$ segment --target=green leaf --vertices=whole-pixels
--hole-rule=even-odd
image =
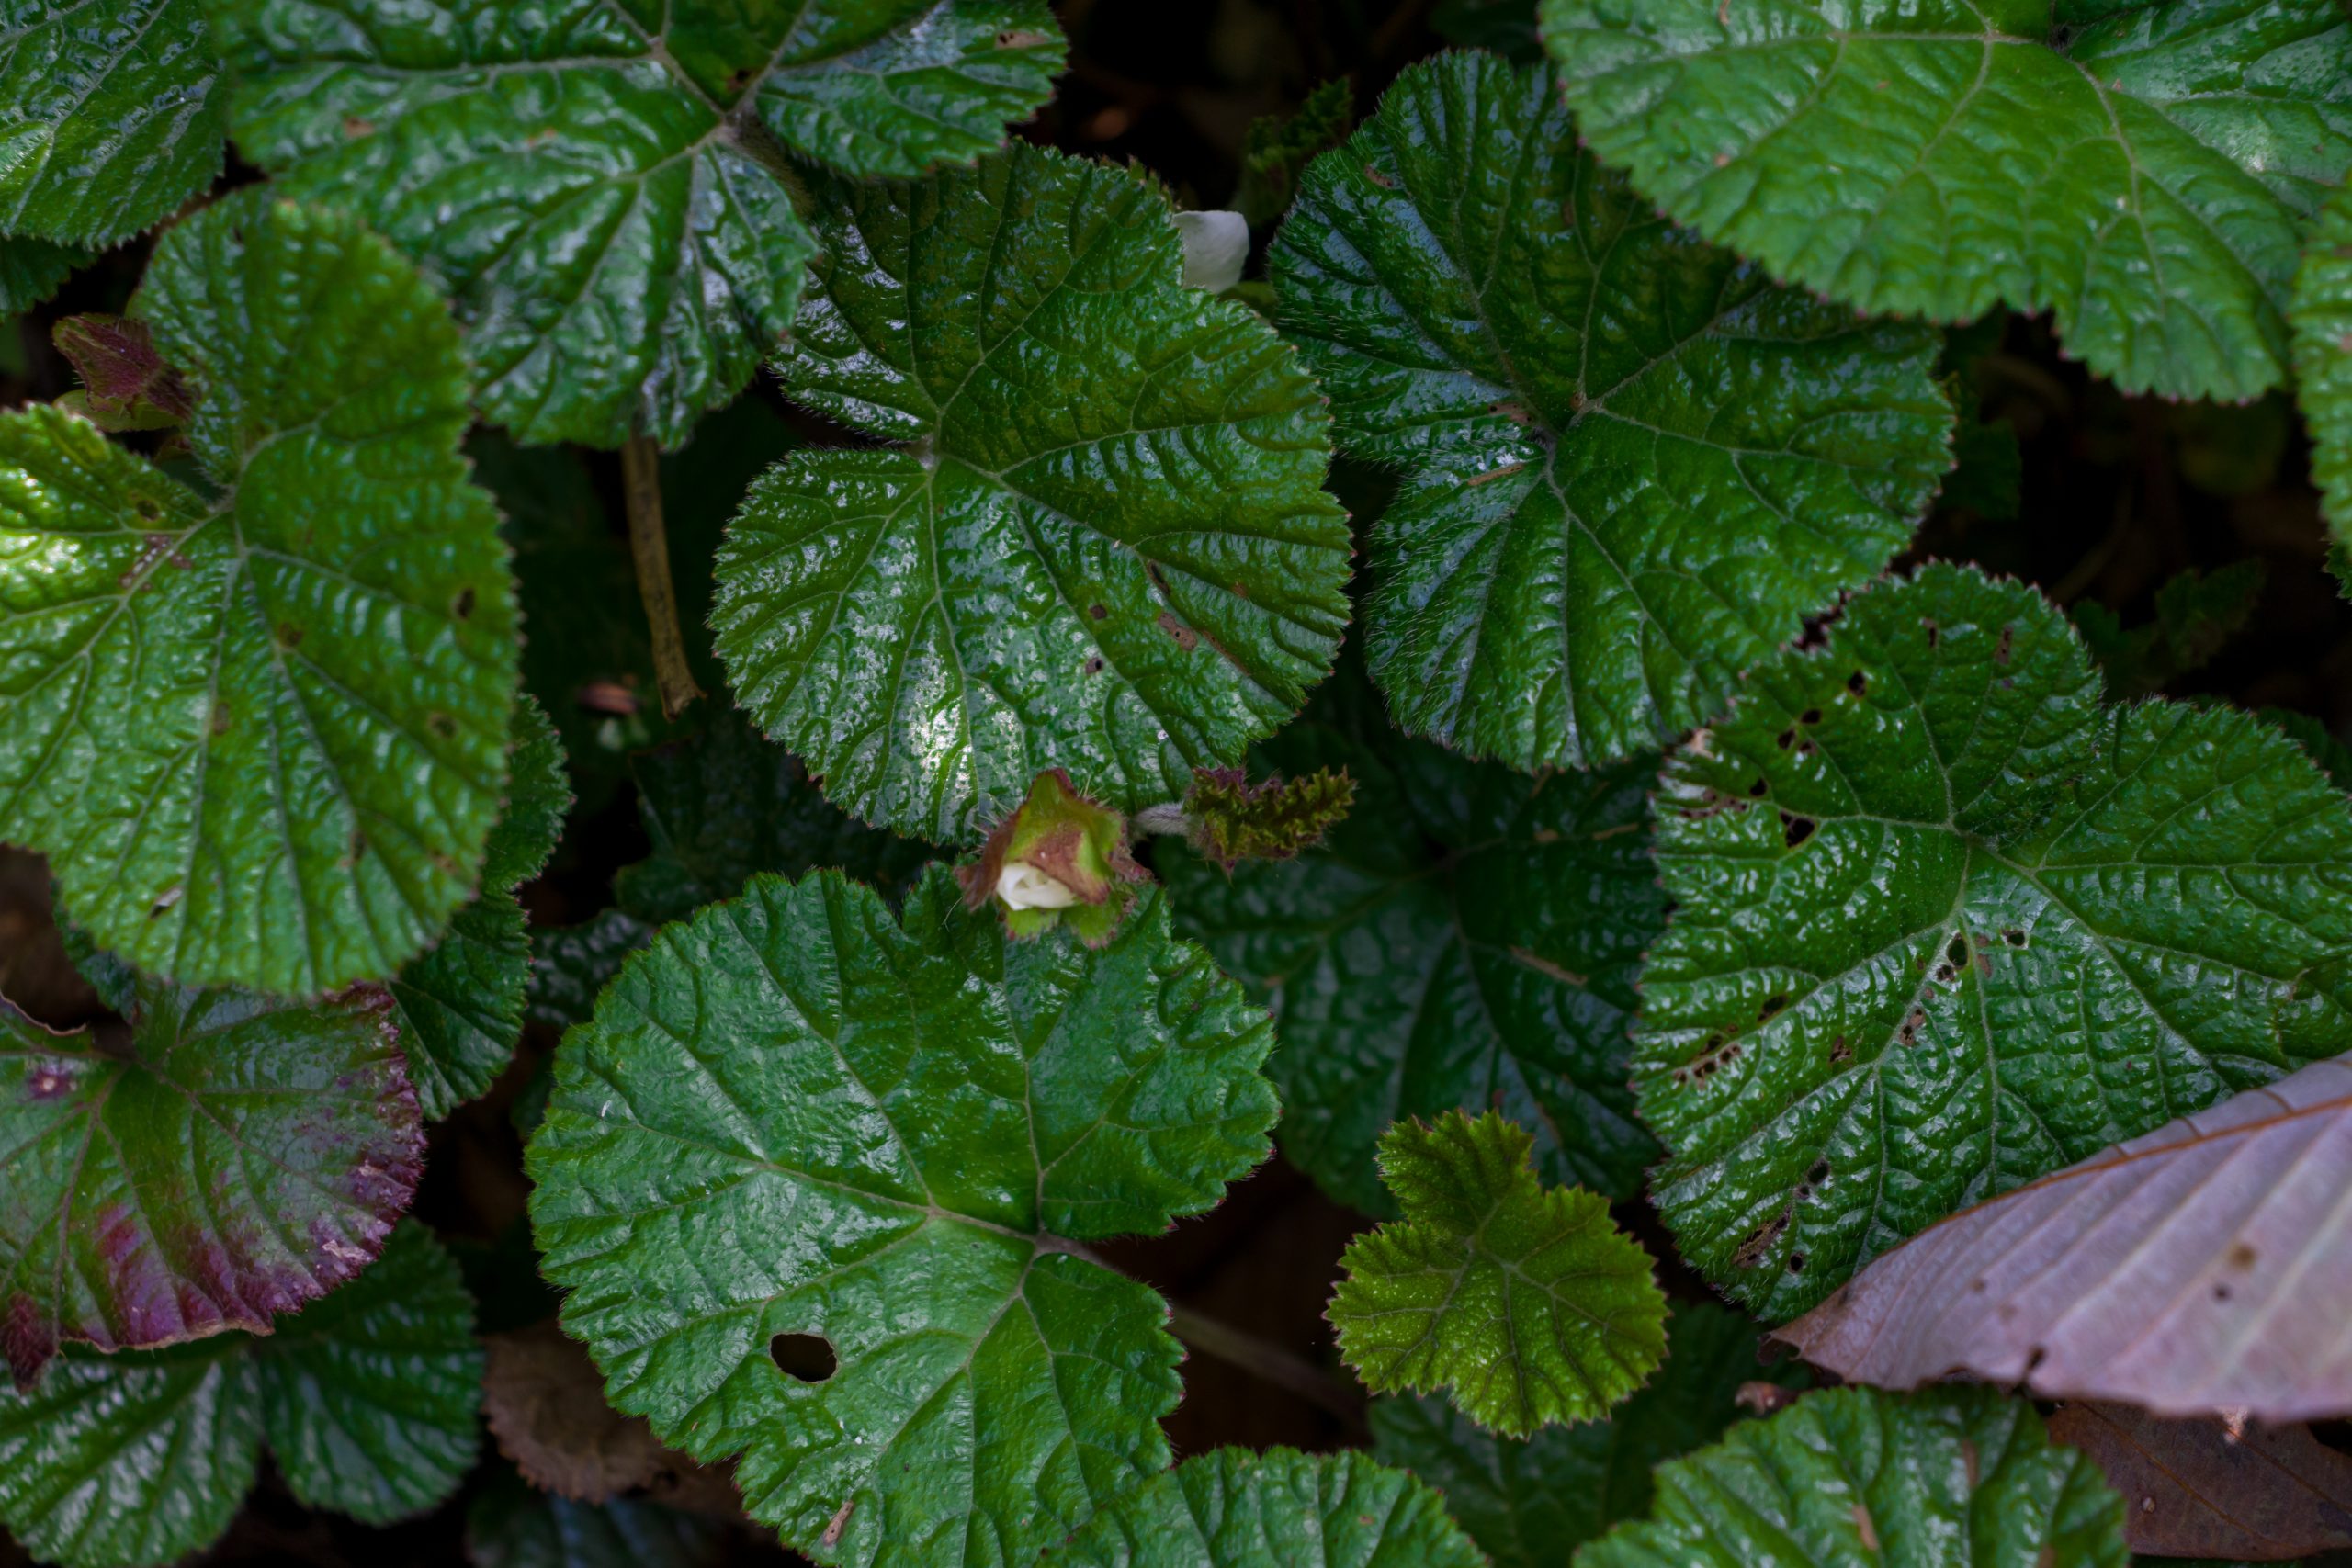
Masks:
[[[88,0],[83,4],[24,4],[10,6],[0,39],[0,232],[98,248],[107,247],[157,223],[213,181],[222,166],[225,92],[201,0]]]
[[[1432,29],[1452,43],[1489,49],[1520,64],[1532,63],[1543,59],[1543,45],[1537,29],[1535,0],[1439,0],[1429,19]]]
[[[471,1336],[472,1309],[453,1261],[426,1230],[406,1222],[394,1231],[380,1260],[353,1282],[284,1324],[271,1338],[224,1333],[156,1351],[105,1356],[71,1348],[29,1392],[0,1392],[0,1523],[40,1557],[80,1568],[168,1562],[206,1547],[225,1530],[253,1483],[264,1437],[297,1499],[378,1524],[430,1507],[450,1495],[474,1463],[481,1355]]]
[[[2324,510],[2340,550],[2352,536],[2352,196],[2339,194],[2323,206],[2296,280],[2292,310],[2293,348],[2298,402],[2310,429],[2312,477],[2323,492]]]
[[[537,875],[553,852],[571,798],[561,745],[547,715],[527,694],[516,707],[509,799],[487,842],[481,895],[458,915],[439,942],[386,984],[397,1006],[401,1040],[423,1113],[430,1122],[484,1092],[505,1067],[520,1037],[531,967],[531,942],[515,890]]]
[[[1484,1568],[1479,1551],[1448,1517],[1438,1495],[1412,1476],[1351,1451],[1312,1456],[1280,1447],[1259,1453],[1223,1447],[1189,1459],[1111,1504],[1069,1542],[1044,1557],[1040,1568]]]
[[[630,954],[649,942],[653,928],[617,908],[606,908],[581,925],[531,931],[532,961],[526,1006],[526,1018],[560,1032],[591,1017],[598,995]]]
[[[1401,468],[1402,485],[1365,540],[1374,585],[1363,610],[1366,661],[1404,730],[1525,769],[1614,760],[1663,742],[1717,712],[1736,671],[1797,634],[1804,619],[1871,578],[1908,539],[1948,464],[1952,412],[1933,374],[1941,338],[1923,326],[1869,321],[1774,286],[1761,271],[1674,230],[1577,151],[1547,79],[1479,54],[1453,54],[1407,71],[1348,145],[1314,164],[1271,255],[1285,331],[1329,392],[1339,443],[1352,456]]]
[[[1181,284],[1181,244],[1163,196],[1124,172],[1022,146],[978,167],[913,185],[829,185],[822,193],[820,236],[830,254],[779,372],[793,400],[900,446],[805,452],[786,460],[753,486],[718,562],[717,642],[745,709],[822,777],[831,797],[860,818],[942,842],[972,843],[1050,767],[1066,768],[1081,792],[1125,811],[1178,798],[1195,766],[1237,762],[1248,742],[1288,719],[1329,666],[1345,619],[1350,547],[1345,514],[1320,489],[1329,453],[1320,393],[1266,323],[1246,309]]]
[[[1713,0],[1543,0],[1543,27],[1582,137],[1670,216],[1782,276],[1865,311],[1968,321],[1997,303],[2053,314],[2068,352],[2127,391],[2243,400],[2286,377],[2288,288],[2309,218],[2352,159],[2352,27],[2335,0],[2184,0],[2162,6],[2090,6],[2054,28],[2047,0],[1890,0],[1724,7]]]
[[[92,254],[80,248],[57,244],[48,241],[17,237],[0,237],[0,314],[15,315],[51,298],[73,271],[93,259]]]
[[[468,1512],[467,1554],[476,1568],[698,1568],[726,1561],[727,1535],[720,1524],[654,1504],[618,1500],[601,1505],[582,1504],[535,1490],[510,1471],[500,1473],[477,1495]]]
[[[390,0],[214,0],[225,50],[241,80],[232,112],[239,148],[296,194],[353,206],[450,284],[487,412],[522,440],[614,446],[639,431],[674,446],[702,412],[731,399],[791,323],[814,243],[794,200],[800,176],[777,147],[854,175],[910,175],[944,160],[969,161],[1001,143],[1004,126],[1044,103],[1063,42],[1044,0],[819,0],[812,5],[741,6],[711,0],[560,0],[542,8],[482,10],[461,26]]]
[[[1075,1243],[1159,1228],[1216,1203],[1225,1186],[1265,1156],[1275,1098],[1258,1070],[1273,1040],[1266,1020],[1196,949],[1170,938],[1165,903],[1150,893],[1108,946],[1090,952],[1063,938],[1009,943],[990,913],[967,914],[945,869],[927,874],[896,919],[878,894],[832,874],[753,880],[742,897],[667,928],[620,975],[558,1051],[554,1096],[529,1153],[533,1217],[548,1279],[569,1292],[564,1325],[591,1347],[614,1404],[703,1463],[732,1456],[748,1512],[826,1562],[893,1564],[986,1551],[1019,1562],[1168,1461],[1157,1418],[1176,1404],[1178,1350],[1159,1296],[1080,1254]]]
[[[414,1190],[424,1156],[420,1119],[380,991],[356,990],[315,1005],[282,1004],[235,992],[194,992],[140,979],[128,998],[130,1026],[56,1035],[2,1000],[0,1007],[0,1346],[20,1386],[34,1378],[65,1339],[108,1350],[162,1345],[239,1327],[266,1332],[273,1318],[350,1278],[375,1255]]]
[[[1356,1238],[1340,1259],[1343,1273],[1329,1307],[1341,1357],[1377,1393],[1450,1387],[1452,1402],[1480,1425],[1519,1438],[1547,1423],[1572,1423],[1597,1418],[1644,1383],[1664,1356],[1667,1307],[1645,1250],[1613,1225],[1605,1199],[1582,1189],[1545,1188],[1533,1174],[1532,1134],[1491,1111],[1473,1120],[1455,1110],[1429,1123],[1399,1122],[1380,1141],[1381,1174],[1405,1217]]]
[[[1561,773],[1538,780],[1396,736],[1352,663],[1317,698],[1306,719],[1254,751],[1253,767],[1296,775],[1343,766],[1357,784],[1351,813],[1318,845],[1288,863],[1245,863],[1227,874],[1166,844],[1156,854],[1183,929],[1272,1007],[1284,1048],[1269,1064],[1284,1099],[1283,1152],[1337,1200],[1375,1215],[1395,1212],[1373,1168],[1376,1139],[1396,1120],[1490,1108],[1537,1131],[1536,1170],[1544,1182],[1588,1185],[1616,1198],[1633,1195],[1657,1145],[1634,1119],[1626,1047],[1642,953],[1664,927],[1665,904],[1649,855],[1646,794],[1655,778],[1655,758],[1592,773]]]
[[[1343,141],[1355,118],[1352,85],[1346,77],[1322,82],[1289,116],[1266,116],[1254,120],[1249,128],[1232,205],[1253,228],[1272,222],[1283,215],[1292,201],[1300,174],[1314,158]]]
[[[710,713],[698,731],[639,753],[631,761],[640,815],[652,852],[646,859],[621,869],[614,879],[616,902],[626,913],[650,925],[683,919],[698,907],[737,895],[752,875],[765,871],[795,878],[819,867],[832,867],[896,897],[933,856],[926,846],[857,824],[825,799],[797,758],[759,736],[738,711],[729,708]]]
[[[1982,1387],[1905,1397],[1860,1388],[1811,1393],[1769,1420],[1736,1425],[1722,1443],[1659,1467],[1653,1517],[1623,1525],[1577,1553],[1577,1568],[1749,1568],[1763,1562],[1790,1568],[1887,1562],[1967,1564],[1974,1568],[2034,1568],[2035,1564],[2120,1568],[2131,1560],[2123,1540],[2124,1506],[2087,1455],[2052,1445],[2032,1405]]]
[[[1673,1151],[1652,1190],[1687,1259],[1736,1299],[1778,1320],[1818,1302],[1868,1259],[1948,1214],[2343,1048],[2333,1032],[2282,1030],[2280,1018],[2308,1010],[2297,980],[2352,939],[2352,807],[2290,740],[2248,714],[2160,702],[2107,707],[2085,648],[2060,613],[2030,589],[1947,566],[1857,598],[1818,649],[1791,652],[1751,673],[1734,716],[1670,760],[1659,797],[1658,866],[1677,909],[1645,971],[1634,1072],[1644,1117]]]
[[[2208,573],[2191,568],[2174,574],[2156,589],[2154,621],[2126,629],[2113,611],[2093,601],[2081,604],[2074,611],[2075,621],[2104,676],[2109,695],[2119,700],[2151,694],[2184,676],[2202,669],[2252,620],[2267,577],[2262,559],[2252,557]]]
[[[303,211],[248,191],[222,200],[162,239],[134,309],[203,395],[187,436],[223,497],[214,505],[79,420],[36,406],[0,418],[0,836],[48,854],[71,916],[137,967],[192,984],[231,983],[300,996],[390,973],[429,943],[469,897],[503,790],[517,653],[513,596],[490,499],[469,482],[457,444],[469,416],[457,341],[441,301],[411,266],[345,218]]]
[[[1574,1548],[1621,1520],[1645,1514],[1651,1505],[1653,1469],[1717,1438],[1738,1415],[1737,1394],[1747,1382],[1803,1386],[1792,1361],[1770,1370],[1759,1363],[1758,1325],[1708,1302],[1678,1306],[1668,1327],[1668,1355],[1660,1370],[1606,1420],[1572,1427],[1546,1427],[1523,1441],[1495,1437],[1437,1397],[1379,1399],[1369,1409],[1375,1455],[1385,1463],[1408,1470],[1443,1493],[1449,1511],[1499,1568],[1553,1568]]]

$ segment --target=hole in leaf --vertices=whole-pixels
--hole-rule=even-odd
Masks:
[[[1766,781],[1759,776],[1749,787],[1748,793],[1751,797],[1760,798],[1767,794],[1768,786]]]
[[[1811,818],[1782,814],[1784,828],[1784,842],[1787,848],[1793,849],[1799,847],[1812,836],[1815,829],[1815,822]]]
[[[1816,707],[1807,709],[1799,716],[1799,724],[1809,726],[1820,723],[1823,716],[1821,710]]]
[[[469,619],[476,606],[476,594],[473,587],[468,586],[460,591],[453,605],[453,615],[456,619],[462,621]]]
[[[134,513],[142,522],[153,523],[160,519],[163,513],[159,503],[151,498],[141,496],[133,502]]]
[[[1923,618],[1921,624],[1925,631],[1928,646],[1931,649],[1937,648],[1939,641],[1939,626],[1932,619]]]
[[[2025,933],[2019,930],[2012,928],[2004,931],[2001,934],[2004,940],[2011,946],[2017,948],[2023,948],[2027,943]]]
[[[1948,944],[1946,951],[1946,961],[1956,968],[1965,967],[1968,960],[1968,947],[1964,935],[1956,932]]]
[[[1788,750],[1793,745],[1795,739],[1795,731],[1793,728],[1783,730],[1777,738],[1777,743],[1781,750]]]
[[[1101,672],[1105,667],[1105,660],[1100,655],[1089,657],[1082,667],[1085,673],[1090,675]]]
[[[785,1333],[775,1336],[770,1348],[771,1357],[780,1371],[795,1381],[805,1383],[820,1383],[830,1379],[838,1368],[838,1358],[829,1340],[822,1336],[805,1333]]]
[[[1868,682],[1865,672],[1858,669],[1850,674],[1846,683],[1848,691],[1858,696],[1864,694],[1867,689]]]
[[[1785,1262],[1789,1273],[1803,1273],[1807,1259],[1803,1252],[1792,1252]]]
[[[1828,1161],[1824,1158],[1817,1160],[1808,1171],[1806,1177],[1807,1184],[1817,1187],[1825,1184],[1830,1179],[1831,1168]]]
[[[1787,1007],[1789,998],[1784,995],[1777,994],[1765,999],[1759,1007],[1759,1021],[1767,1021]]]

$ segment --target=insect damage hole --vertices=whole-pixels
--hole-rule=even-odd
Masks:
[[[827,1337],[816,1334],[789,1332],[776,1335],[769,1346],[771,1358],[781,1371],[796,1382],[812,1384],[827,1382],[838,1368],[838,1357]]]

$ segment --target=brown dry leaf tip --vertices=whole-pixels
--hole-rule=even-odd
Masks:
[[[574,1501],[597,1504],[632,1495],[723,1517],[741,1517],[740,1500],[726,1471],[702,1466],[656,1441],[646,1421],[614,1411],[604,1396],[602,1380],[587,1352],[551,1319],[525,1329],[485,1336],[484,1412],[496,1445],[534,1487]]]

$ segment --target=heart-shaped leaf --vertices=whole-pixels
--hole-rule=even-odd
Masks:
[[[267,1331],[273,1318],[352,1277],[377,1253],[420,1178],[424,1151],[420,1118],[381,992],[363,989],[311,1005],[277,1004],[235,992],[196,992],[141,980],[126,999],[131,1024],[58,1035],[0,1002],[0,1350],[21,1385],[32,1380],[66,1339],[111,1349],[164,1345],[236,1328]]]
[[[1544,1424],[1593,1420],[1642,1385],[1665,1354],[1667,1307],[1645,1250],[1612,1224],[1605,1199],[1581,1189],[1544,1188],[1532,1171],[1532,1135],[1491,1111],[1473,1121],[1457,1110],[1430,1124],[1400,1121],[1381,1139],[1380,1169],[1405,1218],[1356,1238],[1340,1259],[1343,1273],[1329,1309],[1342,1357],[1379,1393],[1449,1386],[1452,1402],[1481,1426],[1521,1438]]]
[[[2343,1049],[2339,1030],[2281,1024],[2330,1003],[2312,990],[2314,967],[2352,942],[2352,807],[2290,739],[2248,714],[2160,702],[2108,707],[2082,642],[2059,611],[2028,587],[1934,565],[1855,600],[1818,649],[1792,651],[1750,673],[1733,716],[1672,757],[1658,800],[1658,863],[1677,911],[1645,967],[1634,1071],[1644,1117],[1673,1151],[1652,1190],[1686,1257],[1713,1281],[1769,1317],[1787,1317],[1824,1298],[1864,1262],[1953,1212]]]
[[[85,0],[73,5],[37,4],[12,6],[0,31],[0,234],[98,247],[110,245],[152,226],[210,183],[221,169],[225,91],[202,0]]]
[[[202,1549],[223,1533],[252,1485],[265,1436],[288,1489],[300,1502],[380,1524],[430,1507],[453,1493],[475,1461],[481,1355],[472,1337],[472,1305],[454,1261],[426,1230],[404,1222],[367,1272],[263,1337],[224,1333],[159,1350],[108,1356],[71,1348],[28,1393],[0,1392],[0,1523],[42,1560],[81,1568],[169,1562]]]
[[[943,842],[974,842],[1051,767],[1066,769],[1081,793],[1125,810],[1181,799],[1195,767],[1238,762],[1248,742],[1289,718],[1329,668],[1345,621],[1350,546],[1345,514],[1320,489],[1329,450],[1320,393],[1261,318],[1182,284],[1181,244],[1163,196],[1125,172],[1021,146],[1003,157],[916,184],[828,185],[817,225],[828,256],[779,372],[793,400],[900,446],[802,452],[755,484],[721,554],[713,627],[741,703],[823,779],[829,796],[861,818]]]
[[[2086,8],[2082,17],[2054,17],[2048,0],[1864,0],[1726,6],[1716,0],[1543,0],[1543,27],[1582,137],[1671,216],[1784,276],[1863,310],[1965,321],[1998,304],[2053,313],[2068,351],[2128,391],[2242,400],[2278,383],[2288,372],[2287,296],[2308,218],[2352,160],[2352,25],[2334,0],[2209,0]]]
[[[1934,378],[1940,337],[1920,326],[1866,321],[1773,284],[1762,271],[1675,230],[1578,151],[1546,76],[1478,54],[1452,54],[1408,71],[1349,143],[1313,164],[1271,256],[1284,330],[1331,394],[1337,439],[1350,454],[1403,468],[1403,486],[1366,537],[1374,585],[1364,607],[1366,661],[1405,730],[1522,768],[1587,765],[1657,746],[1717,711],[1736,672],[1798,632],[1803,620],[1875,575],[1906,541],[1949,463],[1952,412]]]
[[[993,913],[967,913],[952,875],[937,868],[910,894],[902,924],[876,893],[824,872],[791,884],[769,876],[662,933],[627,965],[558,1052],[553,1098],[530,1149],[534,1220],[548,1278],[569,1292],[563,1321],[595,1354],[616,1408],[649,1418],[656,1436],[706,1462],[734,1455],[747,1511],[825,1562],[893,1565],[985,1551],[1022,1562],[1169,1459],[1157,1418],[1175,1405],[1179,1353],[1159,1297],[1087,1258],[1078,1242],[1160,1227],[1207,1206],[1266,1152],[1274,1093],[1258,1071],[1273,1038],[1264,1017],[1193,947],[1170,939],[1164,902],[1149,894],[1106,947],[1004,940]]]
[[[674,445],[702,412],[731,399],[791,323],[814,243],[795,205],[802,178],[786,151],[854,175],[912,175],[941,162],[976,159],[1046,99],[1063,41],[1044,0],[842,0],[751,8],[717,0],[576,0],[455,16],[388,0],[213,0],[238,79],[232,123],[240,149],[295,193],[353,207],[451,285],[487,412],[526,441],[616,446],[640,431]]]
[[[1156,852],[1182,927],[1272,1007],[1284,1048],[1269,1064],[1284,1099],[1283,1152],[1335,1198],[1374,1215],[1396,1212],[1374,1170],[1374,1145],[1392,1122],[1492,1108],[1535,1133],[1535,1172],[1547,1184],[1583,1184],[1615,1198],[1633,1195],[1657,1145],[1634,1118],[1626,1045],[1642,953],[1663,928],[1666,906],[1649,854],[1646,794],[1655,780],[1655,760],[1536,780],[1396,735],[1351,660],[1295,725],[1252,751],[1252,768],[1295,777],[1342,767],[1355,782],[1354,805],[1323,841],[1288,863],[1244,863],[1228,874],[1165,843]]]
[[[155,344],[202,394],[188,439],[222,495],[212,503],[81,421],[40,406],[0,416],[0,836],[48,853],[68,911],[98,942],[141,967],[193,985],[236,984],[288,995],[316,995],[356,979],[388,976],[429,943],[470,897],[504,787],[517,654],[512,589],[490,499],[469,482],[457,445],[469,417],[463,367],[446,307],[414,269],[346,218],[304,211],[249,191],[223,200],[163,238],[133,309],[153,325]]]

